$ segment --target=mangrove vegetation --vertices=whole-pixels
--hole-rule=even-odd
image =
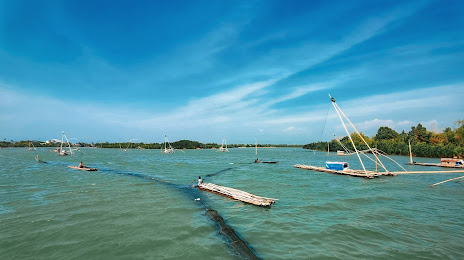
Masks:
[[[429,131],[419,123],[417,126],[413,126],[409,132],[402,131],[401,134],[386,126],[383,126],[378,129],[377,134],[371,137],[361,134],[371,148],[376,148],[389,154],[402,155],[409,155],[409,141],[411,144],[411,148],[413,156],[422,157],[458,157],[462,158],[464,155],[464,120],[457,120],[454,129],[447,127],[441,133],[436,133]],[[329,142],[316,142],[304,145],[304,149],[327,151],[328,147],[331,152],[344,151],[343,145],[350,150],[354,150],[347,135],[341,139],[334,139]],[[358,150],[366,150],[368,148],[356,134],[350,134]]]

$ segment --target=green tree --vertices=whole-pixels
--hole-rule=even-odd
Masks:
[[[374,138],[376,140],[385,140],[397,138],[399,137],[399,134],[394,130],[386,126],[383,126],[378,129],[377,133]]]

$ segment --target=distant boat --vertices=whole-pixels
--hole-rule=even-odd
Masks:
[[[349,156],[353,154],[346,154],[345,151],[341,150],[337,150],[337,154],[335,155],[340,156]]]
[[[29,146],[28,151],[32,151],[37,150],[31,141],[30,143],[29,141]]]
[[[334,138],[339,144],[343,149],[344,150],[337,150],[337,151],[336,155],[339,156],[349,156],[354,154],[354,152],[349,150],[338,138],[337,139],[335,134],[334,137]]]
[[[74,155],[73,151],[71,147],[71,145],[63,130],[62,134],[61,145],[59,149],[57,147],[56,151],[59,157],[60,156],[67,156],[68,154],[73,155]],[[66,139],[67,144],[69,148],[69,153],[65,150],[66,148],[66,146],[64,150],[63,147],[64,139]]]
[[[128,143],[127,147],[124,149],[122,149],[121,144],[120,142],[120,151],[124,151],[124,152],[131,148],[131,142],[134,140],[138,140],[136,139],[131,139]]]
[[[228,150],[226,141],[225,137],[224,137],[220,148],[216,151],[221,152],[229,152],[229,150]]]
[[[257,159],[253,162],[256,163],[260,163],[275,164],[279,162],[277,161],[260,161],[259,158],[255,158]],[[257,154],[257,141],[255,138],[255,154],[257,157],[258,152]]]
[[[413,161],[411,147],[410,141],[408,141],[409,145],[410,157],[410,162],[406,164],[412,165],[427,166],[447,167],[448,168],[464,168],[464,161],[463,159],[451,158],[441,158],[440,160],[440,164],[434,163],[420,163]]]
[[[41,163],[48,163],[39,159],[39,155],[36,155],[35,160],[36,158],[36,162]]]
[[[164,147],[165,148],[161,147],[161,153],[167,154],[171,153],[175,153],[175,151],[172,147],[168,140],[167,135],[165,135]]]

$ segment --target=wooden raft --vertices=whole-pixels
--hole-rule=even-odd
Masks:
[[[456,170],[438,171],[416,171],[398,172],[391,172],[394,174],[426,174],[430,173],[434,174],[441,173],[464,173],[464,169],[460,170]]]
[[[330,173],[335,174],[352,176],[357,177],[369,178],[370,179],[384,175],[389,176],[395,176],[397,175],[389,172],[381,172],[367,171],[367,175],[365,171],[361,170],[356,170],[350,169],[342,171],[340,170],[335,170],[327,169],[324,167],[319,167],[308,165],[303,165],[297,164],[293,167],[297,168],[316,171]]]
[[[197,186],[202,190],[213,192],[233,199],[252,204],[259,206],[269,206],[274,203],[277,199],[263,197],[255,195],[239,190],[210,183],[202,183]]]
[[[464,166],[460,166],[446,165],[434,163],[422,163],[412,162],[414,163],[409,163],[407,164],[412,165],[429,166],[439,167],[452,168],[464,168]]]
[[[96,168],[90,168],[86,167],[80,168],[77,166],[68,166],[68,168],[76,169],[76,170],[91,171],[98,171],[98,169]]]

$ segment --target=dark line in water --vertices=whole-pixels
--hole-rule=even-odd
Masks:
[[[231,167],[220,170],[214,173],[209,174],[204,176],[206,178],[218,175],[222,173],[224,173],[240,167],[244,165],[248,165],[253,163],[240,163],[240,166],[235,167]]]
[[[168,186],[181,192],[192,200],[199,202],[204,209],[206,215],[208,215],[213,222],[219,227],[219,233],[228,242],[230,247],[243,259],[260,259],[253,251],[250,246],[233,228],[229,226],[216,210],[210,208],[207,203],[208,199],[196,188],[196,184],[193,188],[189,185],[178,185],[146,174],[130,172],[124,172],[100,167],[98,171],[104,172],[136,177],[155,182]],[[207,177],[214,176],[221,173],[229,171],[238,167],[230,167],[205,176]],[[66,163],[58,162],[50,162],[51,165],[60,165]]]
[[[235,231],[234,229],[229,226],[219,214],[216,210],[206,208],[206,213],[214,222],[218,224],[220,228],[219,232],[224,236],[230,239],[230,246],[244,259],[259,259],[250,248],[247,242],[242,239]]]
[[[229,171],[236,168],[237,167],[230,167],[225,169],[224,169],[211,174],[206,175],[204,176],[205,178],[215,176],[222,173]]]

